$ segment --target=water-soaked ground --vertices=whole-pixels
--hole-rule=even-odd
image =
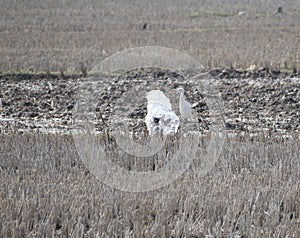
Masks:
[[[208,92],[203,92],[199,85],[199,81],[183,77],[177,73],[160,70],[144,71],[135,71],[115,76],[101,76],[96,85],[91,82],[92,80],[78,76],[32,75],[0,75],[0,97],[2,101],[0,124],[1,133],[30,131],[69,132],[78,125],[74,122],[74,112],[79,94],[83,89],[93,98],[95,115],[94,126],[99,131],[112,126],[116,120],[128,119],[132,128],[146,128],[143,120],[146,115],[146,92],[155,89],[162,89],[170,99],[175,112],[179,115],[178,108],[179,95],[175,92],[177,87],[184,87],[186,96],[193,106],[194,126],[204,129],[210,129],[212,114],[207,102]],[[271,131],[279,134],[300,131],[300,74],[285,73],[263,69],[248,71],[214,69],[209,72],[214,82],[211,86],[220,93],[219,99],[226,129],[238,132],[248,131],[253,132],[264,130]]]

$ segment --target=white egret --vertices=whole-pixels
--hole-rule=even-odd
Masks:
[[[179,110],[182,117],[182,118],[186,118],[191,119],[192,117],[192,107],[190,103],[185,99],[184,94],[184,90],[183,88],[179,88],[176,90],[180,93],[179,106]]]

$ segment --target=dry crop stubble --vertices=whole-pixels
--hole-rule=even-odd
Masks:
[[[26,134],[0,135],[0,236],[6,237],[23,236],[98,236],[117,237],[142,236],[146,237],[215,236],[298,237],[300,220],[299,149],[299,132],[286,139],[276,139],[275,134],[260,134],[255,139],[246,134],[242,139],[228,138],[221,157],[209,174],[200,178],[193,170],[199,165],[196,160],[189,170],[169,186],[147,193],[127,193],[112,189],[96,179],[78,158],[72,138],[66,135]],[[154,6],[147,1],[128,7],[128,1],[117,1],[113,4],[90,0],[84,6],[81,1],[63,1],[64,5],[57,5],[55,1],[19,2],[4,0],[0,12],[2,18],[0,22],[1,39],[0,72],[15,71],[71,72],[89,70],[95,62],[123,49],[144,45],[161,45],[181,50],[198,59],[208,68],[230,66],[246,68],[250,65],[290,69],[299,65],[299,1],[284,1],[283,14],[273,13],[283,1],[254,1],[250,4],[240,0],[238,4],[233,1],[207,1],[200,6],[195,2],[163,1]],[[157,169],[163,164],[159,157],[143,162],[129,156],[120,161],[119,148],[107,137],[99,138],[115,157],[113,162],[128,170],[146,170]],[[244,16],[236,16],[240,10],[246,11]],[[142,32],[141,27],[147,21],[147,29]],[[179,145],[170,143],[166,149],[172,151],[170,147]],[[159,156],[164,156],[163,150]]]
[[[265,2],[255,1],[250,4],[245,1],[237,3],[229,0],[225,3],[221,1],[201,2],[187,1],[183,6],[180,1],[173,2],[166,1],[149,4],[146,0],[136,4],[126,1],[118,1],[111,3],[88,1],[84,4],[80,1],[65,2],[58,4],[48,0],[32,4],[9,1],[4,1],[1,10],[2,20],[0,26],[2,42],[0,71],[33,71],[37,72],[44,71],[79,71],[83,63],[87,69],[91,69],[94,63],[118,51],[133,47],[149,45],[165,46],[180,50],[202,61],[203,65],[208,68],[232,66],[246,68],[253,64],[257,67],[268,66],[275,68],[299,68],[299,24],[300,18],[299,3],[293,0],[285,1],[282,13],[276,13],[277,8],[283,3],[279,1]],[[147,23],[147,30],[142,30],[143,23]],[[245,15],[239,16],[238,11],[244,11]]]
[[[90,174],[76,154],[73,141],[70,137],[59,135],[25,135],[1,136],[1,234],[6,237],[28,235],[81,235],[85,234],[107,236],[141,235],[146,237],[191,235],[200,236],[243,235],[256,234],[262,236],[296,236],[299,223],[299,149],[299,137],[293,140],[275,139],[262,134],[255,139],[249,136],[238,139],[228,139],[224,151],[215,167],[206,176],[200,177],[190,169],[169,186],[148,193],[128,193],[115,190],[103,184]],[[123,162],[125,168],[137,169],[139,164],[132,165],[130,159]],[[111,151],[119,151],[112,144]]]

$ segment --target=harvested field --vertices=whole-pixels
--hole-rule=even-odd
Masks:
[[[132,47],[154,45],[168,47],[182,51],[195,58],[207,68],[222,67],[248,68],[251,64],[258,67],[286,68],[290,69],[294,67],[299,68],[300,56],[299,40],[300,36],[300,2],[295,0],[279,1],[281,0],[267,1],[255,0],[250,2],[245,0],[238,1],[230,0],[199,1],[191,0],[185,2],[168,0],[160,1],[151,1],[143,0],[136,3],[128,0],[104,1],[88,0],[84,2],[77,0],[51,1],[53,0],[23,2],[4,0],[0,12],[1,17],[0,28],[1,35],[0,68],[1,72],[30,71],[38,72],[67,71],[71,72],[79,71],[83,68],[91,69],[103,59],[115,53]],[[278,12],[278,7],[282,7],[282,12]],[[145,22],[148,26],[143,30]]]
[[[279,73],[275,76],[271,71],[243,72],[232,70],[213,70],[209,73],[214,75],[224,103],[225,126],[229,134],[221,154],[214,167],[206,174],[199,173],[197,169],[188,170],[176,180],[167,186],[151,192],[141,193],[122,192],[107,185],[93,175],[78,156],[72,136],[67,134],[75,128],[72,120],[76,85],[85,78],[52,78],[39,76],[16,79],[16,75],[6,75],[1,78],[1,93],[3,100],[0,149],[1,153],[1,232],[4,237],[29,235],[36,236],[81,236],[85,235],[115,237],[151,237],[155,236],[176,237],[233,236],[240,237],[256,234],[266,237],[271,236],[298,236],[300,204],[299,161],[299,76]],[[109,126],[112,107],[128,86],[138,85],[150,78],[160,84],[167,82],[168,86],[175,88],[184,83],[187,90],[187,97],[192,102],[197,101],[199,96],[191,81],[184,81],[180,75],[163,71],[150,71],[146,73],[131,72],[123,78],[112,79],[109,87],[99,88],[99,109],[104,120],[100,120],[96,127],[99,131],[105,132],[105,126]],[[118,146],[109,140],[104,143],[114,155],[112,161],[127,170],[158,170],[162,165],[161,159],[155,158],[141,165],[138,159],[118,154]],[[138,121],[145,117],[145,105],[139,104],[127,112],[137,127],[145,129],[145,124]],[[198,124],[209,128],[210,116],[204,103],[199,100],[194,109],[199,119]],[[201,161],[201,157],[196,157],[191,165],[194,169]],[[120,95],[113,93],[108,89],[115,86]],[[170,153],[169,149],[164,148],[162,154]]]
[[[300,57],[300,1],[291,0],[281,1],[241,0],[183,1],[120,1],[73,0],[17,1],[5,0],[1,2],[0,16],[0,232],[0,237],[239,237],[300,237]],[[157,153],[144,158],[128,152],[119,144],[114,132],[119,129],[118,123],[126,122],[135,142],[142,144],[149,141],[144,119],[147,112],[145,93],[154,89],[161,89],[170,99],[174,111],[179,116],[177,87],[184,87],[187,99],[193,106],[193,121],[182,121],[178,133],[166,139]],[[181,51],[193,57],[203,65],[203,69],[208,72],[210,91],[203,90],[201,80],[189,76],[201,73],[197,71],[170,71],[160,68],[144,68],[110,74],[100,74],[97,82],[92,70],[104,59],[117,52],[134,47],[153,45],[167,47]],[[76,110],[81,96],[91,96],[95,116],[92,126],[95,133],[79,134]],[[91,167],[83,153],[95,155],[94,148],[100,159],[110,161],[121,173],[106,180],[96,172],[103,170],[109,175],[114,173],[101,166]],[[140,175],[139,188],[152,185],[155,189],[131,189],[134,181],[123,179],[129,173]],[[147,179],[149,175],[167,179],[168,183],[160,186]],[[215,132],[213,126],[217,117],[222,119],[220,131]],[[198,132],[198,141],[184,131]],[[217,113],[211,101],[217,102]],[[118,183],[128,189],[119,189]],[[179,164],[171,163],[179,158]]]
[[[2,237],[45,236],[65,236],[146,237],[203,237],[207,236],[218,237],[249,237],[253,236],[270,237],[270,236],[297,237],[299,233],[300,206],[299,165],[299,139],[287,140],[262,135],[255,139],[249,137],[228,140],[216,166],[206,176],[199,176],[197,172],[188,171],[168,186],[151,192],[143,193],[122,192],[104,184],[98,180],[85,168],[77,154],[71,138],[66,136],[38,134],[34,135],[19,135],[1,136],[1,157],[0,168],[1,204],[0,208],[1,218],[0,228]]]

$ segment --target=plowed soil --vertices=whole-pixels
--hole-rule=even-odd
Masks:
[[[284,73],[267,69],[248,71],[229,69],[215,69],[210,71],[210,75],[215,79],[217,90],[221,92],[221,97],[223,108],[224,123],[227,130],[232,130],[237,132],[246,131],[254,132],[264,130],[281,133],[294,132],[300,132],[300,74]],[[0,76],[0,97],[2,101],[0,128],[2,133],[31,131],[66,132],[75,127],[72,119],[74,107],[76,103],[75,96],[79,86],[88,79],[75,75],[71,76],[45,75],[6,74]],[[104,78],[108,83],[98,89],[97,105],[95,109],[98,120],[95,128],[100,131],[110,126],[110,118],[117,101],[133,86],[151,90],[151,82],[155,81],[159,85],[175,90],[178,86],[184,86],[186,93],[186,97],[194,107],[193,112],[196,116],[196,120],[205,128],[209,128],[209,115],[203,94],[193,86],[193,81],[185,78],[176,73],[158,70],[153,70],[146,73],[132,72],[122,76],[111,76]],[[146,114],[146,101],[142,99],[141,103],[125,108],[127,117],[132,120],[140,127],[145,127],[143,120]],[[178,115],[178,108],[174,104],[174,109]],[[175,104],[177,96],[175,95]]]

